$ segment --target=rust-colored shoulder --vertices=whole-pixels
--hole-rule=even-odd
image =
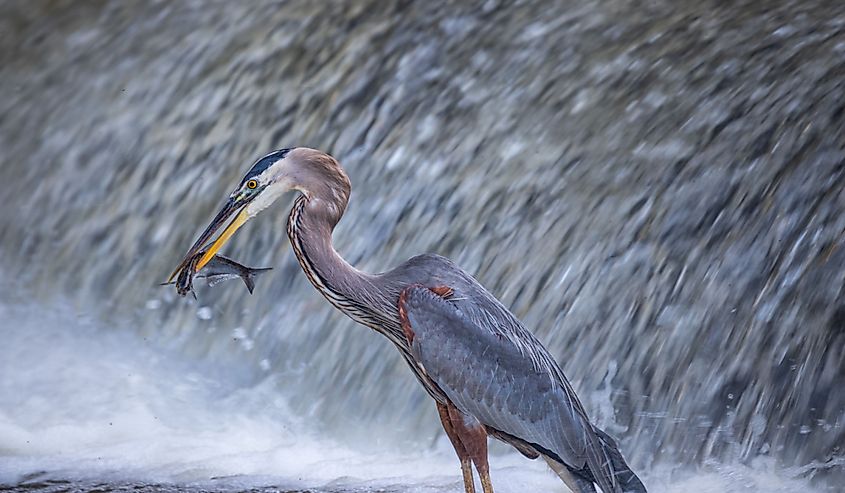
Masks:
[[[429,288],[432,292],[445,299],[449,298],[454,292],[453,288],[443,285]]]

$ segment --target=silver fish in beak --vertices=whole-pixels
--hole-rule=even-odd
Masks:
[[[249,218],[245,208],[249,201],[237,196],[229,199],[204,231],[187,252],[184,258],[169,277],[168,282],[174,281],[175,278],[189,268],[193,271],[188,275],[193,275],[206,264],[229,239]],[[216,231],[231,218],[231,220],[219,237],[206,247]]]
[[[167,285],[175,284],[178,295],[185,296],[190,292],[196,297],[193,287],[193,279],[205,279],[210,287],[226,280],[241,278],[248,290],[252,295],[255,285],[255,276],[268,272],[273,268],[254,268],[248,267],[221,255],[214,255],[197,271],[197,265],[207,252],[202,251],[195,254],[187,261],[178,273],[176,279],[162,284]]]

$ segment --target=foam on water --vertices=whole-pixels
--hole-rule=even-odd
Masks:
[[[408,451],[384,442],[373,452],[373,444],[338,444],[311,425],[306,417],[292,415],[273,378],[248,388],[238,387],[236,375],[217,371],[164,350],[129,330],[113,330],[96,324],[70,309],[7,304],[0,305],[0,433],[0,483],[11,484],[34,478],[207,485],[222,489],[269,485],[285,488],[308,488],[340,490],[462,491],[455,456],[442,436],[433,447],[426,443],[417,451]],[[810,491],[808,480],[790,477],[802,472],[778,470],[771,462],[760,462],[751,467],[713,463],[697,472],[664,465],[642,474],[653,492]],[[532,490],[565,491],[564,487],[541,463],[510,453],[491,458],[497,491],[506,493]]]

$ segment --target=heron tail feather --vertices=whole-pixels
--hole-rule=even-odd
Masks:
[[[605,453],[610,460],[611,466],[616,477],[622,492],[627,493],[647,493],[646,488],[638,477],[630,468],[621,453],[614,439],[602,430],[596,427],[593,427],[603,448]]]

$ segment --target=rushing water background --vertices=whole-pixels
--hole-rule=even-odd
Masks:
[[[302,276],[283,235],[287,203],[275,207],[243,229],[225,251],[246,264],[276,267],[251,296],[235,282],[199,291],[198,303],[158,286],[252,160],[273,148],[308,144],[339,157],[353,181],[352,203],[335,235],[337,248],[351,263],[370,271],[384,270],[414,254],[431,251],[452,257],[511,307],[556,355],[597,422],[619,438],[626,455],[657,491],[791,491],[808,488],[841,490],[845,436],[845,248],[845,3],[820,1],[720,2],[381,2],[183,2],[3,2],[0,6],[0,267],[0,371],[0,483],[35,477],[194,482],[217,476],[246,475],[245,485],[277,477],[290,486],[458,489],[457,468],[441,435],[433,406],[387,342],[334,312]],[[506,454],[493,478],[506,491],[563,487],[534,463]]]

